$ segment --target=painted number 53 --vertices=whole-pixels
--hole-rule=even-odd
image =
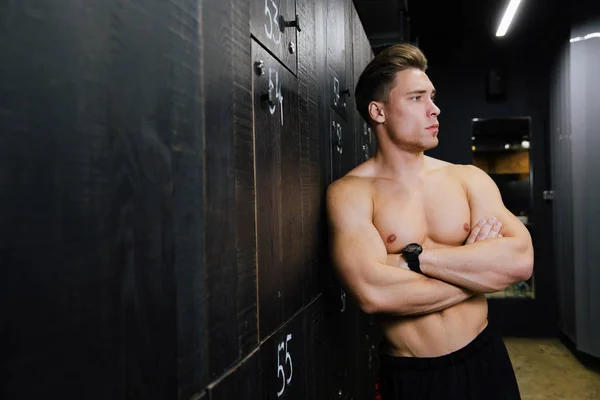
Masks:
[[[278,10],[277,6],[273,0],[265,0],[265,16],[267,21],[264,26],[266,35],[267,35],[268,39],[273,40],[274,44],[279,44],[281,41],[281,32],[278,20],[279,19]],[[269,4],[270,2],[274,10],[272,12]]]

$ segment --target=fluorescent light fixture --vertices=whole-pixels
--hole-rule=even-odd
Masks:
[[[521,0],[511,0],[507,8],[496,33],[496,37],[501,37],[505,35],[512,21],[517,9],[521,2]]]
[[[595,38],[600,38],[600,32],[595,32],[586,35],[582,37],[579,37],[571,38],[570,41],[572,43],[576,42],[590,39]]]

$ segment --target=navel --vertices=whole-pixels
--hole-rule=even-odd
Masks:
[[[387,241],[388,243],[392,243],[397,239],[396,235],[395,235],[391,234],[393,235],[388,236]]]
[[[468,223],[465,223],[463,227],[466,232],[469,232],[470,231],[470,227]]]

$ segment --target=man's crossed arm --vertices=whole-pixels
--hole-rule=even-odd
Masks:
[[[332,262],[342,283],[364,311],[368,313],[384,313],[392,315],[421,315],[439,311],[460,303],[474,295],[474,291],[433,278],[421,275],[405,269],[391,266],[385,246],[372,221],[373,205],[369,192],[356,185],[351,178],[341,180],[329,186],[327,194],[327,206],[331,240],[330,241]],[[480,243],[491,242],[483,239],[499,237],[499,226],[493,227],[486,225],[477,225],[467,241],[473,245]],[[499,242],[505,238],[493,240]]]
[[[532,273],[533,263],[533,248],[530,235],[526,227],[504,206],[498,188],[489,176],[475,167],[465,166],[459,168],[462,181],[467,191],[472,221],[478,221],[492,215],[497,221],[502,223],[502,237],[492,241],[475,241],[461,247],[424,250],[420,257],[421,269],[425,275],[456,285],[475,292],[488,293],[501,290],[516,282],[529,279]],[[406,264],[400,255],[390,258],[391,264],[402,267]]]

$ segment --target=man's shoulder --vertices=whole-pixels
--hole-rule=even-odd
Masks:
[[[471,164],[462,164],[452,163],[445,161],[429,157],[429,161],[431,166],[435,169],[441,169],[447,171],[447,173],[458,179],[462,181],[468,182],[470,180],[478,177],[486,173],[476,166]]]
[[[328,195],[335,194],[340,194],[355,195],[364,194],[366,188],[367,190],[370,184],[370,178],[357,175],[349,174],[343,177],[336,180],[329,184],[327,188]]]

